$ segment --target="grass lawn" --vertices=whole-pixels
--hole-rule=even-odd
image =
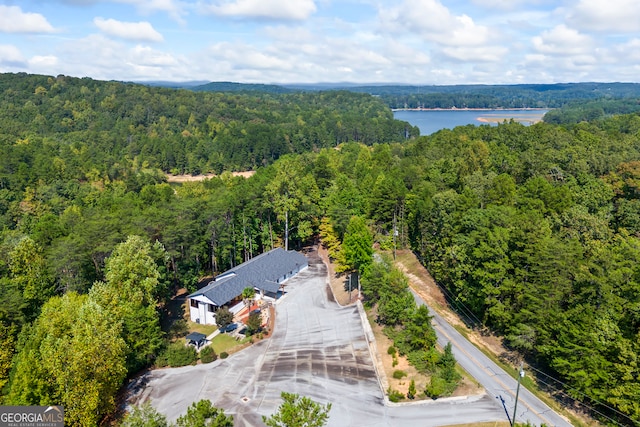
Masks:
[[[188,331],[191,332],[197,332],[202,333],[208,336],[209,335],[218,329],[217,325],[211,325],[201,324],[189,321],[187,323]]]
[[[232,353],[230,352],[234,347],[243,345],[251,339],[248,337],[238,341],[234,337],[227,334],[219,334],[213,338],[211,344],[218,355],[222,352]]]

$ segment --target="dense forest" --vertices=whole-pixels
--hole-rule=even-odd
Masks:
[[[632,83],[566,83],[564,84],[531,84],[509,85],[465,85],[443,86],[412,86],[364,87],[354,88],[350,90],[378,95],[388,105],[392,108],[541,108],[556,108],[561,107],[570,102],[608,98],[640,98],[640,84]]]
[[[585,121],[592,121],[599,120],[610,117],[614,115],[629,114],[640,111],[640,98],[636,97],[635,98],[613,99],[600,99],[580,102],[576,101],[568,103],[561,108],[552,110],[546,113],[543,120],[547,123],[570,125],[579,123]]]
[[[378,97],[342,92],[269,95],[202,93],[62,77],[6,75],[0,81],[0,325],[0,382],[3,404],[42,404],[63,402],[73,425],[93,425],[113,410],[115,392],[127,377],[151,363],[165,343],[160,310],[175,286],[193,286],[198,277],[233,266],[283,242],[287,217],[291,247],[301,247],[329,225],[336,240],[341,243],[354,216],[366,224],[380,248],[391,248],[395,228],[399,245],[413,248],[451,298],[451,304],[471,320],[503,335],[507,345],[565,384],[565,391],[625,425],[640,425],[640,115],[630,113],[572,125],[504,123],[497,126],[465,126],[418,138],[416,129],[395,120]],[[170,186],[162,171],[232,170],[258,168],[249,180],[224,173],[207,181]],[[375,281],[368,281],[367,292],[376,294]]]
[[[286,85],[282,86],[214,82],[199,86],[184,86],[199,91],[236,92],[248,92],[263,91],[271,93],[283,93],[293,91],[311,91],[342,90],[373,95],[379,98],[392,109],[415,108],[425,108],[429,109],[474,108],[490,109],[503,108],[559,108],[568,105],[578,108],[584,108],[585,101],[606,101],[605,112],[620,114],[625,113],[623,109],[616,107],[630,98],[640,99],[640,83],[577,83],[543,84],[493,85],[451,85],[429,86],[393,85],[351,85],[329,84]],[[626,114],[637,110],[627,109]],[[587,110],[592,111],[594,106],[589,106]]]
[[[113,176],[123,173],[123,161],[134,161],[141,166],[147,165],[169,172],[195,174],[213,171],[252,169],[269,164],[284,154],[305,152],[338,145],[343,142],[356,141],[369,145],[378,142],[400,141],[418,134],[418,129],[393,119],[392,112],[379,100],[367,95],[341,91],[305,93],[300,92],[284,95],[197,92],[73,78],[64,76],[52,77],[21,74],[2,74],[0,78],[0,120],[2,127],[0,134],[1,159],[15,164],[0,169],[12,171],[11,176],[0,175],[0,180],[30,181],[43,172],[39,170],[15,170],[20,160],[9,156],[23,154],[7,153],[4,147],[15,142],[17,138],[30,144],[44,144],[54,149],[57,143],[63,148],[59,160],[76,162],[64,166],[67,173],[78,173],[78,168],[92,162],[99,174]],[[34,159],[36,165],[46,167],[47,159]]]

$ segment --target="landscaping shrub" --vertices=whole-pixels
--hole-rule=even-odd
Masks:
[[[260,331],[262,319],[260,314],[258,313],[252,312],[249,316],[247,320],[246,326],[247,328],[247,333],[248,335],[252,335]]]
[[[429,385],[426,387],[425,394],[430,397],[435,399],[439,397],[451,395],[457,386],[458,381],[447,381],[447,379],[443,378],[441,369],[439,370],[433,374],[432,374]]]
[[[401,370],[395,370],[393,373],[393,378],[398,379],[398,380],[403,378],[403,377],[407,376],[407,373]]]
[[[445,394],[446,386],[446,382],[447,381],[435,374],[434,373],[431,377],[429,385],[426,387],[425,394],[433,399],[437,399],[439,397]]]
[[[415,367],[418,371],[424,374],[432,372],[436,369],[437,363],[440,359],[440,355],[434,347],[430,349],[425,351],[425,350],[414,351],[407,354],[407,359],[411,365]]]
[[[220,357],[221,359],[225,359],[229,356],[227,352],[222,352],[220,353]]]
[[[176,342],[169,345],[165,351],[158,357],[156,364],[159,366],[166,366],[177,367],[195,364],[197,360],[197,354],[196,349],[190,346],[186,346],[181,342]]]
[[[165,354],[163,353],[156,357],[154,364],[156,368],[161,368],[166,367],[168,366],[168,362]]]
[[[409,399],[413,399],[415,398],[416,392],[415,381],[412,379],[410,382],[410,383],[407,394],[407,398]]]
[[[388,397],[391,402],[398,402],[404,398],[404,395],[400,392],[389,387],[388,391]]]
[[[393,345],[388,347],[387,353],[392,356],[396,356],[395,355],[397,351],[396,349]]]
[[[208,346],[204,347],[200,352],[200,359],[202,363],[209,363],[215,361],[218,357],[214,350],[212,346]]]

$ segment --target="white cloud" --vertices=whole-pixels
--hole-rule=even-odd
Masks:
[[[530,9],[534,7],[544,6],[546,4],[554,5],[558,0],[471,0],[472,3],[484,8],[504,10],[517,10]]]
[[[183,15],[186,15],[186,10],[189,5],[190,4],[183,0],[50,0],[74,6],[86,6],[101,3],[115,3],[128,4],[134,6],[143,14],[151,14],[157,12],[166,12],[170,17],[179,22],[184,23]]]
[[[37,55],[29,59],[29,65],[38,68],[45,67],[49,68],[54,67],[59,63],[58,57],[52,55],[48,55],[42,56]]]
[[[266,27],[262,32],[261,35],[273,41],[277,41],[285,43],[292,41],[300,44],[309,43],[315,43],[318,39],[317,35],[312,32],[311,29],[300,26],[291,26],[278,25]]]
[[[521,6],[522,1],[514,0],[472,0],[472,3],[482,7],[492,9],[509,10],[513,10]]]
[[[603,65],[603,61],[606,56],[606,51],[596,46],[592,38],[564,25],[559,25],[550,30],[544,32],[539,36],[533,38],[532,42],[534,51],[524,56],[524,60],[520,67],[529,76],[536,76],[538,81],[560,82],[597,81],[607,80],[606,74],[601,72],[607,68]]]
[[[218,2],[208,5],[205,10],[216,15],[264,19],[285,20],[304,20],[310,17],[317,10],[314,0],[236,0],[230,1]]]
[[[590,53],[594,51],[593,41],[590,36],[582,34],[575,30],[564,25],[558,25],[552,29],[545,31],[538,36],[534,37],[532,41],[534,49],[539,53],[556,56],[579,55]]]
[[[497,46],[465,47],[466,46],[447,46],[442,49],[441,52],[448,57],[460,61],[496,62],[500,61],[508,52],[507,47]]]
[[[384,44],[382,52],[391,63],[400,65],[404,67],[411,66],[425,66],[431,62],[431,58],[424,52],[414,48],[408,44],[392,39],[390,39]]]
[[[637,32],[640,31],[640,3],[636,0],[581,0],[574,8],[568,12],[567,22],[579,29],[591,31],[621,33]]]
[[[34,56],[28,60],[29,67],[36,73],[54,75],[58,74],[58,68],[60,63],[59,59],[55,56],[51,55],[47,55],[43,56]]]
[[[139,45],[130,48],[124,43],[110,39],[100,34],[94,34],[81,39],[69,41],[55,54],[65,60],[59,60],[56,71],[50,74],[86,75],[99,79],[146,80],[165,79],[169,76],[185,80],[189,79],[191,70],[186,62],[166,52]]]
[[[13,33],[51,33],[56,31],[43,15],[36,13],[23,12],[21,8],[17,6],[10,6],[0,5],[0,32]]]
[[[16,67],[24,67],[26,64],[21,52],[18,48],[12,45],[0,45],[0,71],[5,67],[11,68]]]
[[[455,15],[438,0],[404,0],[400,5],[387,9],[380,9],[380,20],[384,28],[398,34],[403,34],[408,31],[421,36],[426,40],[449,46],[477,46],[487,43],[490,37],[489,28],[476,24],[471,17],[464,15]]]
[[[170,17],[179,22],[184,23],[183,17],[187,14],[186,10],[188,3],[180,0],[115,0],[120,3],[131,4],[136,6],[141,12],[145,13],[166,12]]]
[[[100,30],[106,34],[117,37],[130,40],[157,42],[163,41],[163,37],[160,33],[156,31],[150,23],[145,21],[139,22],[125,22],[112,19],[104,19],[100,17],[94,18],[94,23]]]
[[[239,70],[253,69],[262,70],[289,70],[293,65],[288,56],[277,54],[275,55],[271,52],[262,49],[258,49],[254,46],[243,44],[234,44],[227,42],[221,42],[210,47],[209,52],[218,60],[229,63],[232,69]]]
[[[129,62],[139,65],[149,67],[165,67],[177,65],[178,61],[171,54],[153,49],[147,46],[138,45],[129,50]]]
[[[619,61],[619,58],[625,58],[627,63],[640,64],[640,38],[634,38],[622,44],[615,46],[612,50],[610,57],[610,62],[615,62]]]
[[[91,5],[96,3],[100,1],[101,0],[60,0],[61,3],[69,4],[74,5],[81,5],[79,6],[87,5]]]

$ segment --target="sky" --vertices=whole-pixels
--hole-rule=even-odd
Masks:
[[[21,72],[127,81],[228,81],[246,83],[384,83],[421,85],[592,82],[640,82],[640,2],[636,0],[231,0],[0,0],[0,72]]]

